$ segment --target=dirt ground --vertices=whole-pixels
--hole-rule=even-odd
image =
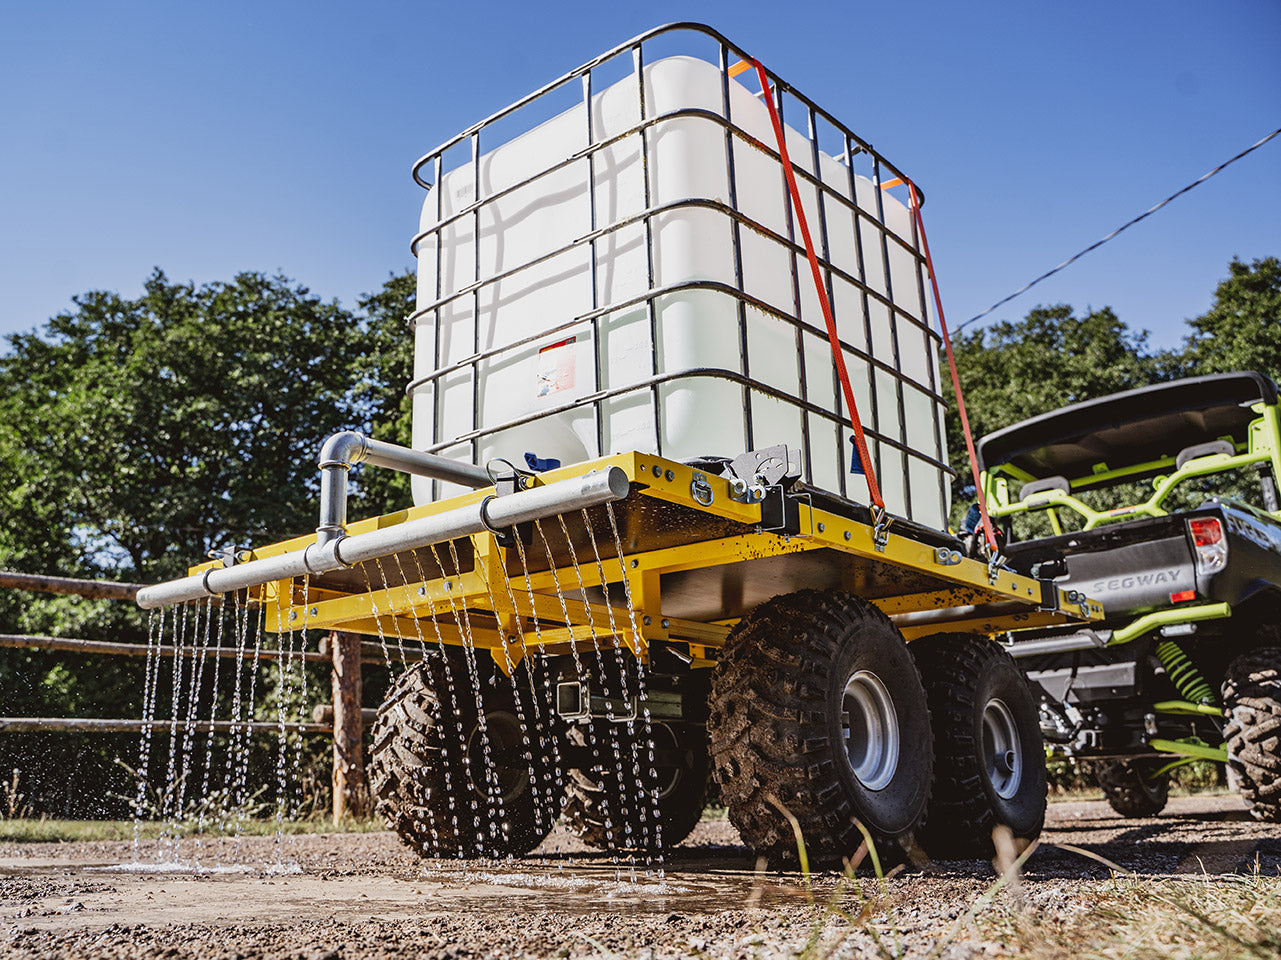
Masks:
[[[486,957],[796,957],[819,927],[836,957],[894,955],[881,938],[895,935],[910,956],[972,957],[1009,952],[960,919],[994,883],[992,865],[982,862],[936,862],[895,875],[882,889],[870,878],[845,887],[831,874],[813,878],[812,897],[800,875],[764,874],[727,823],[706,821],[665,863],[662,873],[586,850],[558,829],[534,855],[516,862],[420,861],[388,834],[322,834],[275,840],[271,837],[143,843],[136,851],[129,842],[0,844],[0,957],[58,957],[337,960],[351,958],[418,957],[451,960]],[[1276,878],[1281,867],[1281,828],[1253,822],[1235,796],[1174,798],[1160,818],[1124,821],[1101,802],[1052,803],[1042,846],[1027,861],[1017,892],[1022,902],[1064,924],[1079,922],[1110,872],[1092,853],[1145,877],[1200,875],[1215,878],[1254,871]],[[816,906],[834,900],[846,918]]]

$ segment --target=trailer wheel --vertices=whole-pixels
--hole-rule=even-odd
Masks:
[[[369,778],[379,812],[407,845],[425,857],[499,856],[529,852],[546,837],[558,815],[564,791],[555,774],[548,736],[530,729],[528,758],[520,718],[532,724],[536,715],[533,698],[523,691],[520,710],[509,679],[482,665],[481,699],[485,723],[482,731],[475,688],[462,659],[451,660],[447,675],[444,657],[434,656],[401,674],[380,709],[373,728]]]
[[[654,851],[673,848],[691,833],[702,816],[708,773],[707,734],[701,725],[651,721],[651,737],[658,760],[653,766],[656,776],[650,777],[649,744],[642,732],[643,723],[638,720],[630,737],[623,724],[595,724],[602,765],[589,770],[571,770],[568,780],[568,796],[564,810],[565,825],[582,841],[600,849]],[[588,731],[575,726],[569,733],[570,742],[587,747]],[[613,753],[614,736],[620,751],[617,761]]]
[[[808,590],[768,600],[737,625],[728,638],[713,676],[709,723],[712,757],[730,818],[749,847],[774,859],[795,862],[799,853],[791,818],[798,824],[811,862],[837,862],[854,854],[863,841],[860,822],[875,842],[882,861],[900,856],[909,846],[924,810],[930,785],[932,753],[928,711],[919,675],[901,634],[878,609],[847,593]]]
[[[990,857],[994,854],[993,831],[999,824],[1008,827],[1016,838],[1036,839],[1044,825],[1047,797],[1045,759],[1037,706],[1022,672],[1007,652],[987,638],[964,635],[941,635],[918,639],[908,644],[921,674],[932,721],[934,740],[934,774],[931,797],[919,836],[924,850],[934,858]]]
[[[1281,822],[1281,648],[1264,647],[1238,657],[1228,667],[1223,688],[1224,713],[1227,720],[1225,734],[1229,772],[1256,819],[1268,822]]]
[[[1138,818],[1156,816],[1168,803],[1169,780],[1168,772],[1154,776],[1150,773],[1160,762],[1159,758],[1133,758],[1129,759],[1109,759],[1093,761],[1093,770],[1095,779],[1112,809],[1123,817]]]

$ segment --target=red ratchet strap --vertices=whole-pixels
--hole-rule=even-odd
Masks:
[[[998,552],[996,536],[987,508],[985,495],[981,484],[975,447],[959,380],[959,376],[945,319],[938,284],[927,241],[916,188],[910,180],[904,177],[903,181],[908,188],[911,210],[918,228],[923,252],[930,277],[935,307],[946,352],[973,479],[985,538],[992,556]]]
[[[774,104],[766,71],[758,59],[752,61],[762,88],[764,101],[768,109],[795,215],[803,240],[813,277],[815,287],[823,312],[834,361],[850,417],[856,448],[865,476],[871,500],[877,509],[883,513],[885,506],[875,475],[851,386],[834,318],[807,223],[786,145],[783,129]]]

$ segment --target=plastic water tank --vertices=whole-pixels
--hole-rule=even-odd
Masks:
[[[705,60],[672,56],[618,82],[514,137],[442,171],[425,199],[415,248],[419,263],[413,415],[413,446],[480,463],[499,457],[523,466],[526,455],[568,463],[635,449],[682,460],[785,443],[802,449],[808,483],[866,501],[866,482],[851,470],[851,448],[823,320],[776,157],[768,112],[758,96]],[[924,300],[926,273],[915,246],[910,211],[898,200],[788,126],[786,134],[811,229],[822,238],[825,278],[886,502],[892,512],[939,528],[945,524],[948,490],[936,343]],[[455,491],[415,478],[416,503]]]

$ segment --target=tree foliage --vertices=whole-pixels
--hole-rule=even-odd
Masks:
[[[1149,351],[1146,332],[1133,333],[1108,307],[1078,317],[1068,304],[1033,308],[1021,322],[1004,321],[958,336],[953,345],[974,440],[1007,425],[1065,405],[1148,384],[1161,378],[1172,363],[1169,356]],[[953,464],[962,469],[962,485],[970,482],[959,418],[954,414],[948,419],[949,447]]]
[[[361,352],[355,363],[354,397],[360,414],[374,438],[408,446],[411,441],[411,401],[405,389],[411,378],[413,367],[414,332],[408,321],[414,310],[416,289],[414,274],[407,272],[391,275],[380,290],[361,299],[358,304],[364,318]],[[409,475],[383,470],[362,470],[357,484],[359,492],[355,508],[370,514],[383,514],[407,507],[411,500]]]
[[[322,299],[285,277],[246,272],[222,283],[173,283],[157,269],[135,299],[104,291],[86,293],[39,330],[11,336],[0,358],[0,466],[9,481],[0,487],[0,505],[9,521],[0,525],[0,567],[53,574],[151,581],[181,574],[212,549],[269,542],[309,531],[316,526],[317,452],[325,436],[339,429],[360,428],[391,439],[406,440],[407,408],[402,399],[411,348],[402,318],[413,286],[401,275],[361,301],[358,313]],[[12,649],[0,650],[0,680],[6,715],[138,717],[144,660],[128,657],[96,658]],[[11,736],[0,742],[0,769],[23,768],[30,797],[41,811],[67,815],[121,815],[120,801],[103,799],[127,786],[112,758],[129,747],[130,738],[42,733]],[[0,631],[141,642],[146,638],[145,618],[132,605],[0,591]],[[407,505],[407,491],[372,483],[365,506],[389,511]]]
[[[0,413],[7,425],[9,455],[21,463],[21,484],[15,494],[19,516],[45,519],[79,548],[81,567],[111,569],[129,578],[153,578],[180,572],[211,549],[294,534],[313,528],[316,437],[357,423],[349,394],[359,329],[351,313],[282,278],[244,272],[229,282],[174,284],[158,269],[148,278],[137,300],[99,291],[74,298],[75,309],[51,319],[43,331],[9,337],[9,351],[0,361]]]
[[[1246,263],[1234,258],[1229,265],[1229,276],[1218,285],[1212,306],[1206,314],[1189,322],[1193,331],[1186,341],[1183,362],[1189,373],[1211,373],[1241,370],[1257,370],[1277,379],[1281,378],[1281,260],[1274,256]]]

